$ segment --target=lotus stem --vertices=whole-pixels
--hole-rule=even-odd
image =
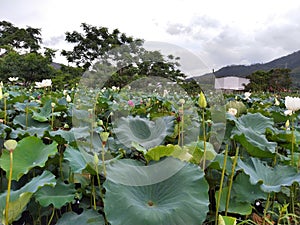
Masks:
[[[203,170],[205,170],[206,162],[206,134],[205,119],[205,113],[203,108],[202,113],[202,119],[203,135],[203,145],[204,149],[203,156]]]
[[[292,214],[295,214],[295,209],[294,198],[296,190],[296,188],[294,184],[292,184],[290,188],[290,199],[291,205],[290,203],[291,207],[291,210]]]
[[[8,187],[6,199],[5,217],[5,224],[8,225],[9,223],[9,203],[10,199],[11,183],[12,179],[13,163],[13,150],[11,150],[9,151],[10,155],[10,167],[8,183]]]
[[[49,220],[47,225],[50,225],[52,221],[55,214],[55,207],[53,207],[52,213],[50,219],[51,220]]]
[[[232,166],[231,175],[230,177],[228,191],[226,201],[225,212],[225,216],[227,216],[228,209],[229,207],[230,197],[232,186],[234,175],[235,169],[237,162],[239,151],[239,146],[238,148],[237,146],[235,155],[234,160]]]
[[[92,189],[93,203],[93,207],[95,211],[96,209],[96,194],[94,182],[94,176],[92,176]]]
[[[28,106],[26,103],[25,114],[25,130],[27,130],[28,126]]]
[[[105,158],[105,145],[102,141],[102,161],[103,171],[104,177],[106,177],[106,173]]]
[[[52,112],[51,119],[51,128],[53,131],[54,127],[54,106],[52,103],[51,112]]]
[[[291,154],[291,166],[294,166],[294,148],[295,140],[294,125],[294,118],[292,118],[292,127],[291,131],[292,135],[292,139]]]
[[[183,104],[181,105],[182,117],[181,115],[182,120],[181,123],[182,121],[181,126],[181,146],[180,144],[181,148],[184,144],[184,111]]]
[[[3,100],[4,98],[4,124],[7,124],[7,104],[6,97],[5,94]]]
[[[218,216],[220,203],[222,191],[224,179],[225,175],[227,159],[228,151],[228,145],[226,145],[224,159],[223,163],[222,174],[220,184],[220,188],[216,204],[216,208],[215,221],[215,225],[218,225]]]
[[[269,193],[267,199],[267,200],[264,211],[263,225],[265,225],[267,214],[270,202],[270,197],[271,193]]]

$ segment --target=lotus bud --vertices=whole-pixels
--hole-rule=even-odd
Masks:
[[[207,107],[207,103],[204,93],[201,91],[199,96],[198,103],[201,108],[206,108]]]
[[[285,128],[288,129],[289,129],[290,125],[290,123],[288,119],[285,124]]]
[[[99,120],[98,123],[99,126],[103,126],[103,121],[101,120]]]
[[[94,158],[93,156],[94,162],[95,163],[93,164],[98,165],[99,161],[98,155],[95,153],[94,154]]]
[[[4,146],[7,150],[11,151],[15,150],[15,149],[17,146],[17,141],[11,139],[9,140],[8,140],[4,142]]]
[[[53,108],[57,105],[53,102],[51,104],[52,109]]]
[[[9,98],[9,93],[4,93],[3,97],[7,98],[8,96]]]
[[[67,129],[69,129],[69,125],[66,123],[65,125],[64,123],[64,128]]]

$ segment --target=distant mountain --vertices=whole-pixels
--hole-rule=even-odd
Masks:
[[[281,68],[287,68],[291,69],[292,87],[296,89],[300,89],[300,50],[293,53],[279,58],[266,63],[260,63],[249,65],[234,65],[226,66],[212,73],[202,75],[188,78],[187,80],[192,79],[199,83],[208,85],[213,86],[215,78],[231,76],[244,77],[251,74],[256,71],[260,70],[264,71],[268,71],[272,69]]]
[[[299,76],[300,79],[300,50],[298,51],[293,53],[279,58],[266,63],[261,63],[249,65],[232,65],[224,67],[214,72],[214,76],[219,77],[234,76],[245,77],[253,73],[254,72],[259,70],[268,71],[272,69],[279,68],[287,68],[291,69],[291,75],[292,77]]]

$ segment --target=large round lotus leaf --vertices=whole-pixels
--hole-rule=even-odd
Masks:
[[[164,224],[181,225],[185,224],[194,225],[201,225],[206,218],[206,215],[209,210],[208,185],[204,177],[204,173],[196,166],[192,164],[186,163],[184,167],[172,176],[165,180],[154,184],[142,186],[132,186],[115,183],[107,179],[104,184],[106,191],[104,202],[104,209],[107,220],[113,225],[166,225]]]
[[[271,192],[279,192],[283,186],[289,186],[296,182],[300,183],[300,177],[298,171],[294,167],[288,166],[276,165],[274,168],[267,165],[259,159],[252,157],[245,162],[239,159],[238,161],[238,165],[244,172],[250,176],[250,181],[252,184],[256,184],[261,181],[261,189],[266,192],[270,193]]]
[[[242,116],[235,121],[236,126],[232,131],[232,137],[242,145],[247,151],[250,155],[263,158],[267,157],[272,158],[275,152],[277,144],[276,142],[271,142],[267,139],[265,134],[267,129],[273,130],[274,123],[273,120],[264,116],[259,113],[253,114],[247,114]]]
[[[105,224],[104,220],[101,214],[91,209],[89,210],[85,210],[80,214],[79,215],[74,212],[68,212],[63,214],[56,224],[57,225],[71,225],[69,224],[76,225],[101,225]]]
[[[13,166],[12,179],[18,181],[23,175],[28,173],[30,169],[38,166],[43,167],[48,159],[48,157],[56,154],[57,150],[58,143],[54,142],[48,145],[44,144],[42,140],[34,136],[29,136],[19,141],[17,146],[13,153]],[[0,167],[6,172],[8,177],[10,169],[10,157],[8,151],[3,151],[2,155],[0,159]]]
[[[145,118],[142,118],[138,116],[136,117],[128,116],[130,117],[123,117],[118,120],[115,125],[114,131],[117,136],[118,140],[125,145],[129,147],[131,146],[132,142],[136,142],[145,148],[151,148],[161,144],[164,141],[165,137],[173,132],[174,122],[173,124],[174,117],[170,116],[159,118],[158,117],[155,121],[151,121]]]

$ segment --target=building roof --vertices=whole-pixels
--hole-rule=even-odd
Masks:
[[[218,78],[215,79],[215,89],[233,90],[244,90],[244,85],[246,85],[251,82],[250,81],[250,80],[245,78],[230,76],[226,77]]]

